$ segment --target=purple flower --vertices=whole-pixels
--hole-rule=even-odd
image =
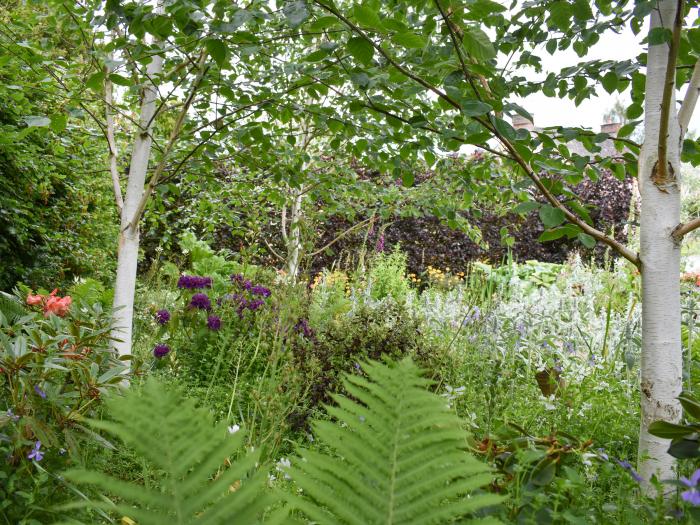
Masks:
[[[380,253],[384,251],[385,246],[385,242],[384,233],[381,233],[378,238],[375,247],[375,252]]]
[[[40,450],[41,446],[41,441],[36,441],[34,447],[28,455],[28,459],[33,460],[39,462],[43,459],[44,455]]]
[[[300,319],[293,328],[298,333],[302,334],[305,338],[310,338],[314,336],[314,330],[310,326],[306,319]]]
[[[211,310],[211,302],[208,296],[204,293],[195,293],[192,297],[189,306],[192,308],[196,308],[204,310]]]
[[[244,289],[250,291],[253,287],[252,282],[249,280],[245,280],[242,285]]]
[[[235,284],[242,284],[244,280],[244,276],[241,274],[232,274],[230,277],[231,282]]]
[[[17,422],[20,418],[20,416],[19,415],[15,415],[12,409],[10,408],[8,408],[6,413],[8,418],[12,420],[13,422]]]
[[[157,345],[156,345],[153,351],[154,358],[155,357],[159,359],[165,356],[171,351],[170,347],[167,344],[161,343]]]
[[[47,395],[46,394],[38,385],[34,385],[34,390],[38,396],[39,395],[42,399],[46,399]]]
[[[207,320],[207,326],[210,330],[215,331],[216,331],[220,330],[221,326],[221,319],[219,316],[215,315],[210,315]]]
[[[628,471],[634,480],[638,482],[642,482],[643,478],[637,473],[629,462],[625,460],[615,460],[619,466]]]
[[[268,297],[271,295],[271,291],[267,288],[263,286],[259,285],[254,285],[250,290],[251,294],[255,295],[259,295],[264,297]]]
[[[165,309],[161,309],[156,312],[155,317],[157,323],[163,325],[167,323],[170,319],[171,315],[169,311]]]
[[[680,481],[690,489],[685,491],[681,495],[682,499],[687,502],[694,506],[700,506],[700,490],[698,490],[698,484],[700,481],[700,469],[697,469],[692,475],[690,479],[683,477],[680,478]]]
[[[564,343],[564,348],[567,352],[567,353],[571,354],[575,353],[575,347],[573,343],[569,341],[568,341]]]
[[[605,452],[603,448],[598,448],[597,450],[600,457],[606,461],[609,461],[609,456]]]
[[[183,289],[192,289],[211,288],[212,284],[212,280],[210,277],[192,276],[183,274],[180,277],[177,284],[177,287]]]
[[[265,303],[262,299],[256,299],[249,302],[248,303],[247,308],[252,311],[256,311],[256,310]]]

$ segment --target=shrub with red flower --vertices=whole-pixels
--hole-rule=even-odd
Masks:
[[[72,301],[71,296],[61,297],[57,295],[59,289],[54,289],[49,295],[33,294],[28,294],[26,301],[27,305],[32,306],[42,306],[44,317],[47,317],[52,314],[63,317],[69,312]]]

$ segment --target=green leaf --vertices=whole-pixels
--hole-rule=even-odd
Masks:
[[[369,65],[371,62],[375,51],[373,46],[365,38],[357,36],[350,39],[346,45],[348,53],[359,62],[365,65]]]
[[[526,201],[522,202],[515,207],[513,211],[518,214],[524,215],[529,213],[540,207],[540,203],[533,201]]]
[[[602,79],[602,84],[604,88],[608,93],[612,94],[616,90],[618,82],[618,77],[614,72],[610,71],[604,75]]]
[[[558,239],[563,237],[567,235],[567,228],[563,227],[555,228],[551,230],[548,230],[542,233],[538,238],[538,242],[546,242]]]
[[[67,116],[62,113],[58,114],[51,115],[51,119],[50,126],[51,130],[57,133],[61,133],[65,130],[67,123]]]
[[[124,86],[130,86],[132,81],[128,78],[118,74],[114,73],[113,73],[109,75],[109,77],[110,81],[114,84]]]
[[[402,174],[402,182],[403,186],[408,187],[412,187],[414,183],[415,176],[412,170],[405,170]]]
[[[661,27],[655,27],[650,30],[648,37],[648,43],[651,45],[658,45],[666,43],[671,42],[672,37],[672,33],[670,29]]]
[[[50,125],[51,119],[47,117],[43,116],[28,116],[23,118],[28,127],[46,127]]]
[[[691,393],[687,392],[682,392],[678,398],[687,416],[689,416],[696,420],[700,421],[700,403]]]
[[[493,109],[489,104],[482,102],[478,100],[464,100],[461,105],[462,109],[462,113],[466,116],[470,117],[479,116],[486,114]]]
[[[392,41],[396,44],[408,48],[421,48],[426,46],[426,40],[422,37],[414,33],[410,32],[405,32],[401,33],[398,33],[392,36]]]
[[[582,244],[586,247],[590,249],[594,248],[596,244],[596,239],[591,236],[585,233],[581,232],[582,233],[579,233],[577,237]]]
[[[489,60],[496,57],[496,51],[488,36],[480,29],[474,26],[465,27],[462,44],[467,54],[477,60]]]
[[[219,39],[209,39],[205,41],[205,46],[208,53],[215,61],[220,68],[225,64],[227,57],[228,50],[227,47],[223,41]]]
[[[383,28],[380,17],[376,11],[366,6],[359,5],[354,8],[353,12],[355,19],[362,25],[372,28],[382,30]]]
[[[693,429],[689,428],[685,426],[667,422],[665,421],[654,421],[649,427],[649,433],[658,437],[669,439],[681,438],[690,434],[694,433]]]
[[[102,89],[105,78],[105,73],[101,71],[95,73],[89,77],[85,84],[88,88],[98,92]]]
[[[561,209],[550,206],[552,205],[545,204],[540,208],[539,215],[542,222],[545,226],[549,228],[557,226],[563,223],[566,219],[564,212]]]

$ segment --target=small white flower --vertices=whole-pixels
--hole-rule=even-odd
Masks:
[[[240,426],[236,424],[232,424],[234,425],[229,426],[227,430],[228,430],[229,434],[234,434],[240,430]]]

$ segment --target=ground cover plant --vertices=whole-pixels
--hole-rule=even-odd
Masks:
[[[695,108],[700,90],[699,2],[687,0],[501,1],[254,0],[244,3],[214,0],[0,1],[0,419],[0,523],[538,523],[692,523],[700,521],[700,339],[697,318],[700,301],[696,164],[700,164]]]

